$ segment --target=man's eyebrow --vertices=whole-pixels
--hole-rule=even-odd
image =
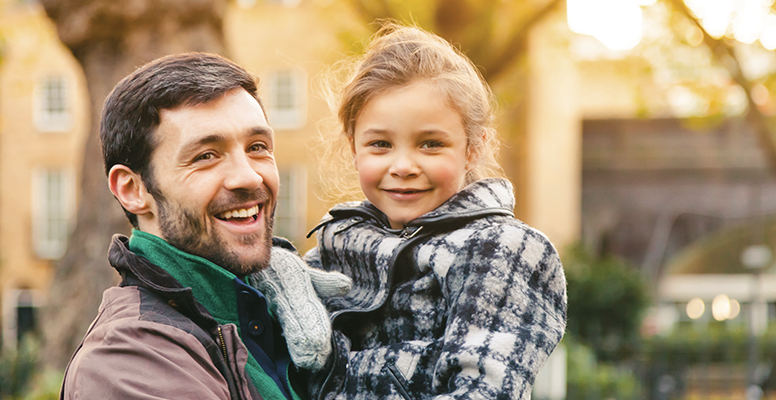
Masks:
[[[205,145],[221,142],[229,140],[224,134],[214,133],[190,142],[182,146],[179,154],[185,157],[189,154],[196,151],[196,150]],[[249,137],[262,136],[273,137],[273,130],[268,127],[256,127],[251,129],[250,129],[246,136]]]
[[[224,135],[215,133],[217,134],[211,134],[190,142],[184,145],[179,153],[184,156],[196,150],[204,145],[225,141],[227,139]]]
[[[268,136],[272,137],[274,132],[271,128],[267,127],[260,126],[252,129],[251,130],[248,136]]]

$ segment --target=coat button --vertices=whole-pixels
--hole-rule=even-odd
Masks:
[[[259,319],[254,319],[249,322],[249,326],[248,327],[249,331],[252,336],[260,336],[264,329],[264,327],[262,323]]]

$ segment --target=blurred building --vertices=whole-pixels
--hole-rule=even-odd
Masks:
[[[764,149],[749,125],[739,115],[722,118],[676,118],[666,93],[643,71],[648,67],[643,60],[633,57],[616,60],[579,60],[581,92],[590,94],[582,104],[582,238],[596,253],[621,256],[642,272],[652,286],[657,308],[647,322],[654,331],[668,332],[678,324],[706,324],[716,319],[727,324],[765,326],[776,317],[776,296],[768,282],[775,278],[772,258],[761,269],[745,267],[742,258],[747,248],[754,246],[776,247],[776,238],[769,230],[776,213],[776,179],[767,162]],[[712,313],[715,300],[731,309],[727,316]]]
[[[2,302],[2,334],[4,346],[13,347],[24,332],[33,329],[36,309],[44,303],[56,260],[64,254],[76,207],[83,146],[88,131],[89,109],[84,75],[69,51],[58,40],[55,28],[35,1],[6,0],[0,2],[0,178],[0,298]],[[311,80],[336,53],[329,53],[329,49],[338,47],[337,38],[324,26],[331,21],[297,2],[273,1],[246,11],[234,4],[227,17],[225,33],[232,58],[261,78],[260,92],[270,121],[276,133],[277,160],[282,188],[275,217],[275,233],[293,240],[302,250],[311,247],[314,241],[305,239],[306,230],[315,225],[331,205],[319,200],[317,194],[316,158],[310,154],[310,144],[317,131],[316,122],[329,112],[323,101],[310,95]]]
[[[47,288],[51,283],[55,262],[64,252],[76,209],[82,149],[88,129],[89,110],[83,74],[68,50],[59,43],[55,29],[35,0],[0,0],[1,63],[0,68],[0,294],[4,347],[13,347],[24,332],[33,329],[36,309],[44,303]],[[332,2],[277,0],[261,2],[242,0],[231,3],[224,23],[229,56],[261,78],[260,90],[271,125],[276,133],[276,157],[281,179],[281,193],[275,217],[275,234],[289,238],[303,251],[313,246],[315,241],[304,237],[333,204],[322,199],[325,191],[318,179],[315,139],[320,121],[329,115],[328,107],[320,96],[314,80],[326,68],[344,56],[359,51],[361,38],[368,33],[346,9]],[[578,238],[580,214],[580,122],[576,98],[558,95],[576,88],[576,70],[562,40],[557,40],[557,33],[568,34],[561,12],[536,28],[530,38],[530,90],[526,88],[531,109],[524,148],[505,149],[504,160],[520,157],[525,173],[515,180],[521,204],[518,216],[547,233],[559,249]]]
[[[14,1],[0,3],[0,123],[0,298],[2,302],[2,334],[4,346],[13,346],[22,333],[33,328],[35,309],[43,303],[46,289],[51,277],[52,263],[64,253],[77,199],[76,183],[87,126],[89,108],[87,103],[84,78],[76,62],[58,41],[53,27],[31,2]]]

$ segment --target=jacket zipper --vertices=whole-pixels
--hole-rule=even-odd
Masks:
[[[418,236],[414,235],[423,227],[420,227],[412,233],[404,232],[399,236],[406,240],[397,247],[397,248],[390,262],[391,267],[395,264],[396,260],[401,253],[411,244],[422,237],[424,235]],[[383,299],[377,307],[373,307],[369,309],[359,310],[353,310],[345,309],[333,312],[330,318],[333,325],[336,318],[345,313],[367,313],[376,310],[384,303],[385,299]],[[317,400],[321,400],[324,398],[331,379],[336,370],[336,366],[332,366],[323,383]],[[393,277],[393,267],[390,268],[388,275],[388,282],[392,281]],[[391,371],[390,376],[396,382],[398,382],[394,371]],[[403,398],[411,399],[404,391]],[[408,237],[403,236],[406,233]],[[336,356],[334,360],[338,360]]]
[[[412,400],[412,396],[409,394],[407,384],[407,379],[396,366],[395,364],[388,364],[385,369],[386,369],[389,377],[393,383],[396,390],[404,399],[408,400]]]
[[[227,353],[227,351],[221,326],[218,326],[218,330],[220,345],[221,350],[223,354],[225,362],[228,362]]]
[[[419,227],[410,233],[406,227],[399,235],[400,238],[405,239],[396,249],[390,262],[391,267],[388,273],[388,281],[392,283],[393,275],[393,268],[399,255],[409,246],[424,236],[431,236],[434,232],[424,232],[423,235],[417,236],[418,232],[423,228],[423,225],[412,225]],[[501,215],[515,217],[511,210],[503,209],[498,209],[493,211],[465,213],[460,217],[454,220],[476,219],[492,215]],[[330,317],[332,325],[339,316],[345,313],[367,313],[376,310],[384,304],[385,299],[382,299],[376,307],[372,307],[368,309],[356,310],[346,309],[335,311]],[[334,367],[331,368],[321,387],[323,390],[319,393],[318,400],[324,399],[325,395],[326,389],[335,371]],[[368,210],[360,206],[357,208],[351,209],[356,213],[363,213],[378,221],[382,220]],[[415,223],[429,223],[434,224],[445,220],[446,218],[433,217],[416,220]],[[333,219],[318,224],[307,236],[308,238],[319,229],[326,225],[333,222],[338,219]],[[394,371],[389,370],[391,379],[398,381]],[[409,400],[409,394],[405,392],[401,394]]]
[[[417,233],[423,229],[423,226],[419,226],[414,230],[410,232],[409,227],[405,227],[403,231],[401,232],[400,237],[404,239],[410,239],[414,237]]]

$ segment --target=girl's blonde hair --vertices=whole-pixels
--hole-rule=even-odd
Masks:
[[[356,172],[352,164],[350,142],[353,138],[356,120],[366,105],[373,99],[393,89],[421,80],[428,80],[435,83],[447,95],[450,106],[460,114],[467,138],[467,153],[473,155],[474,163],[467,172],[465,185],[486,177],[504,177],[503,172],[496,158],[498,146],[494,124],[493,95],[480,73],[467,57],[445,40],[436,35],[413,26],[403,26],[393,22],[386,22],[373,37],[363,55],[339,64],[323,78],[324,96],[333,112],[337,114],[337,122],[329,121],[330,127],[321,129],[325,148],[322,159],[321,179],[327,186],[323,189],[336,198],[349,197],[360,192]],[[337,71],[346,71],[338,75],[344,79],[337,79]]]

